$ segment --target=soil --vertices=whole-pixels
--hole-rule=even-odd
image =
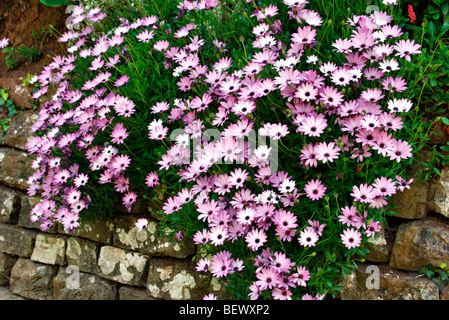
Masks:
[[[5,62],[6,53],[0,53],[0,78],[20,78],[25,77],[29,74],[39,74],[43,67],[45,65],[52,61],[52,56],[65,54],[65,50],[63,49],[58,41],[59,34],[66,32],[66,21],[69,15],[65,11],[65,7],[48,7],[44,5],[38,0],[0,0],[0,39],[6,37],[10,39],[10,46],[17,48],[23,45],[27,48],[33,47],[42,53],[39,60],[31,62],[24,59],[18,60],[17,67],[11,70],[7,70]],[[54,31],[50,32],[50,25],[54,27]]]

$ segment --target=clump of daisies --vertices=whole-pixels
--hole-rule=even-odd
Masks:
[[[201,248],[196,256],[197,270],[230,282],[229,290],[249,299],[319,299],[338,290],[333,282],[341,272],[355,266],[349,257],[367,255],[366,245],[380,230],[391,196],[409,186],[410,182],[404,177],[405,167],[412,159],[413,146],[408,141],[405,118],[414,105],[407,95],[408,87],[402,67],[420,53],[420,46],[412,40],[404,39],[402,30],[387,11],[353,16],[346,20],[345,34],[329,37],[320,12],[308,8],[308,0],[284,0],[278,5],[269,2],[257,8],[252,1],[239,1],[245,13],[218,20],[215,8],[225,13],[233,10],[218,0],[179,1],[177,16],[160,17],[160,13],[120,20],[120,24],[107,34],[93,38],[93,22],[101,23],[104,16],[100,9],[77,7],[78,23],[87,18],[90,22],[83,30],[65,32],[59,40],[68,46],[68,56],[56,58],[37,78],[41,87],[34,98],[52,94],[40,111],[40,117],[32,129],[34,136],[28,144],[28,151],[37,156],[32,166],[37,171],[29,180],[29,195],[39,194],[43,200],[33,209],[31,219],[40,221],[43,230],[60,221],[67,230],[76,230],[81,216],[107,197],[100,193],[105,190],[130,212],[138,199],[149,201],[163,183],[169,188],[160,210],[166,221],[174,226],[178,238],[188,235]],[[243,37],[233,37],[232,20],[241,18]],[[150,216],[137,220],[136,229],[146,231]],[[210,33],[213,21],[220,27]]]

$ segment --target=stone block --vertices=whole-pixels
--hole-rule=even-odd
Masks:
[[[439,290],[437,285],[430,280],[424,277],[419,277],[419,274],[406,272],[395,270],[388,266],[382,265],[359,264],[357,269],[353,269],[351,274],[345,277],[342,282],[342,290],[339,296],[342,300],[439,300]]]
[[[104,244],[112,244],[112,235],[114,227],[113,220],[109,218],[105,218],[105,220],[96,222],[90,221],[85,221],[81,222],[79,227],[75,229],[74,233],[64,230],[63,226],[58,224],[58,232],[62,234],[84,238]]]
[[[21,199],[20,202],[21,206],[17,225],[27,228],[33,229],[37,229],[41,232],[40,224],[42,224],[38,221],[30,221],[30,215],[31,211],[36,204],[40,202],[40,197],[32,197],[25,195],[20,195]],[[57,233],[57,225],[54,225],[44,232],[51,233]]]
[[[10,289],[12,293],[16,294],[29,299],[38,300],[52,300],[53,296],[53,287],[52,282],[58,271],[58,267],[56,266],[43,264],[21,257],[16,262],[11,271]]]
[[[445,287],[440,293],[440,300],[449,300],[449,285]]]
[[[449,168],[445,168],[441,170],[441,176],[436,179],[436,181],[432,182],[429,188],[429,192],[428,203],[429,209],[436,212],[441,214],[449,219]]]
[[[27,143],[30,138],[29,130],[33,124],[39,117],[38,113],[34,111],[24,111],[19,113],[12,117],[9,129],[7,130],[2,138],[4,144],[11,147],[25,151],[27,151],[26,146]]]
[[[407,170],[406,177],[407,180],[413,178],[414,180],[410,185],[410,189],[405,189],[402,192],[398,190],[390,199],[389,204],[396,206],[390,210],[395,212],[397,217],[408,219],[421,219],[426,217],[430,211],[428,207],[429,187],[426,181],[421,181],[422,171],[428,170],[420,162],[429,163],[432,158],[431,153],[427,150],[422,150],[413,156],[415,159],[411,167]]]
[[[158,300],[153,297],[151,297],[145,289],[136,287],[126,286],[121,286],[118,291],[119,295],[119,300],[129,300],[133,301],[138,300]]]
[[[9,254],[0,253],[0,286],[3,286],[9,284],[11,273],[12,268],[17,260],[18,258],[15,256],[7,255]]]
[[[137,286],[145,286],[145,280],[147,269],[148,257],[140,253],[109,246],[103,246],[100,250],[98,261],[99,271],[98,275],[107,279],[125,284]]]
[[[159,258],[153,258],[150,264],[147,282],[147,291],[151,296],[159,299],[176,300],[201,300],[206,294],[215,293],[223,289],[219,284],[211,281],[212,277],[210,275],[196,271],[193,263],[181,260],[175,260]]]
[[[20,112],[14,116],[11,120],[8,131],[6,131],[4,137],[3,135],[3,140],[6,145],[20,150],[27,151],[26,147],[27,143],[31,136],[28,132],[35,121],[39,118],[39,114],[34,111],[26,111],[24,112]]]
[[[0,301],[7,300],[26,300],[26,299],[20,296],[16,295],[11,292],[9,288],[5,287],[0,287]]]
[[[15,255],[23,257],[30,257],[33,252],[34,248],[35,241],[37,233],[31,230],[23,229],[14,225],[10,225],[0,224],[0,251],[8,254]]]
[[[140,231],[135,226],[138,217],[128,216],[118,216],[115,220],[115,228],[113,234],[113,244],[116,246],[137,251],[146,254],[153,256],[168,256],[178,258],[185,258],[195,252],[196,247],[191,239],[186,239],[181,241],[173,239],[159,231],[157,223],[150,221],[146,230]]]
[[[22,78],[16,77],[13,78],[9,77],[0,78],[0,88],[9,88],[8,92],[10,97],[15,105],[18,106],[30,109],[33,107],[33,103],[34,99],[32,97],[31,88],[24,85]]]
[[[21,190],[27,190],[28,188],[27,180],[30,175],[32,175],[33,171],[31,167],[31,159],[26,152],[20,151],[14,149],[6,148],[0,148],[0,182],[4,184],[13,188],[17,188]]]
[[[67,261],[68,265],[72,265],[78,267],[80,271],[95,274],[99,272],[98,265],[98,258],[101,246],[101,245],[95,242],[85,239],[74,237],[70,237],[67,241],[67,248],[66,253]]]
[[[391,252],[393,244],[394,239],[392,231],[387,229],[384,223],[382,223],[380,232],[376,236],[369,239],[369,245],[364,246],[370,250],[365,259],[372,262],[387,262],[390,260]]]
[[[69,268],[61,267],[57,275],[53,280],[53,300],[117,300],[117,283],[112,282],[92,274],[81,272],[71,266]]]
[[[429,187],[426,182],[423,182],[415,180],[410,185],[410,189],[404,189],[404,191],[399,191],[390,198],[389,204],[396,206],[395,208],[391,208],[391,211],[395,212],[397,217],[401,218],[410,219],[420,219],[424,218],[428,215],[429,211],[427,204],[429,193]]]
[[[437,267],[442,263],[449,261],[449,225],[443,221],[432,217],[429,217],[423,220],[420,220],[404,223],[399,226],[397,232],[391,255],[390,266],[394,268],[413,271],[417,271],[426,266],[431,265]]]
[[[12,190],[4,188],[0,188],[0,223],[17,224],[20,210],[20,198],[18,194]]]
[[[54,265],[64,265],[66,262],[66,240],[62,237],[41,233],[37,235],[33,252],[31,256],[31,260],[37,262]]]

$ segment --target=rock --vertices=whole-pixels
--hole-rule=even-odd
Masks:
[[[38,221],[30,221],[30,213],[33,208],[36,204],[40,202],[40,197],[32,197],[25,195],[21,195],[21,199],[20,203],[21,205],[18,222],[19,226],[32,229],[37,229],[41,231],[40,225],[42,223]],[[54,225],[44,232],[51,233],[57,233],[57,225]]]
[[[104,220],[100,221],[83,221],[79,227],[75,229],[73,233],[67,231],[60,225],[58,225],[58,232],[62,234],[79,237],[95,241],[104,244],[112,244],[112,233],[114,228],[114,224],[113,220],[109,218],[105,218]]]
[[[421,219],[427,216],[429,209],[427,205],[427,201],[429,193],[429,186],[424,182],[419,181],[415,180],[410,185],[410,189],[405,189],[403,192],[399,191],[390,198],[389,204],[397,207],[391,209],[391,211],[395,212],[397,217],[408,219]]]
[[[155,222],[150,221],[146,230],[140,231],[134,226],[138,218],[130,216],[118,216],[115,221],[116,226],[113,233],[113,244],[116,246],[136,251],[153,256],[169,256],[177,258],[184,258],[194,253],[195,251],[195,245],[191,239],[186,239],[182,241],[179,241],[166,236],[157,230],[158,226]]]
[[[444,216],[449,218],[449,168],[445,168],[441,170],[441,176],[435,181],[431,183],[429,190],[429,194],[428,205],[430,210],[440,213]]]
[[[27,152],[26,145],[31,136],[30,137],[29,131],[34,122],[39,118],[38,113],[33,111],[26,111],[24,112],[20,112],[16,115],[12,117],[9,128],[5,133],[2,139],[4,144],[11,147],[25,151]]]
[[[58,236],[54,236],[42,233],[37,235],[34,250],[31,256],[31,260],[37,262],[54,265],[64,265],[66,262],[66,254],[65,256],[66,248],[66,240]]]
[[[5,300],[26,300],[26,299],[20,296],[14,294],[6,287],[0,287],[0,301]]]
[[[14,225],[8,225],[0,224],[0,251],[8,254],[15,255],[23,257],[30,257],[33,252],[35,240],[38,233],[30,230],[22,229]]]
[[[66,268],[61,267],[57,275],[53,280],[53,300],[117,300],[117,284],[107,280],[103,279],[99,276],[81,272],[75,268],[70,267]]]
[[[15,105],[18,106],[30,109],[33,107],[33,103],[34,99],[32,97],[31,92],[31,88],[27,87],[23,84],[23,78],[0,78],[0,88],[9,88],[8,92],[10,97]]]
[[[391,257],[390,266],[394,268],[406,270],[417,271],[428,265],[432,265],[437,267],[442,263],[449,261],[449,225],[439,219],[429,217],[423,220],[419,220],[401,224],[397,231]]]
[[[389,202],[390,205],[396,206],[395,208],[391,208],[391,211],[396,213],[396,217],[408,219],[421,219],[427,216],[429,212],[429,209],[427,205],[429,193],[429,188],[428,184],[420,179],[423,170],[427,169],[420,164],[420,162],[429,163],[432,158],[431,153],[427,150],[422,150],[418,153],[414,154],[414,161],[411,167],[407,170],[406,179],[408,180],[412,178],[414,180],[410,185],[410,189],[405,189],[402,192],[398,190],[391,198]]]
[[[3,286],[9,284],[11,273],[12,268],[17,260],[18,258],[15,256],[8,255],[3,253],[0,253],[0,286]]]
[[[217,282],[212,280],[210,275],[204,273],[200,273],[195,270],[194,264],[189,262],[178,260],[173,261],[160,258],[153,258],[151,262],[148,273],[147,288],[148,293],[153,297],[160,299],[177,300],[201,300],[207,293],[216,293],[224,288]]]
[[[440,293],[440,300],[449,300],[449,285],[445,287]]]
[[[100,251],[101,245],[92,241],[85,239],[74,237],[70,237],[67,242],[67,248],[66,253],[67,261],[69,265],[77,266],[81,271],[95,274],[99,272],[98,265],[98,256]]]
[[[370,251],[365,258],[367,260],[373,262],[388,262],[390,259],[391,252],[393,244],[391,231],[387,229],[384,223],[382,223],[382,227],[380,232],[373,238],[370,238],[369,242],[373,245],[365,245]]]
[[[146,274],[148,257],[142,254],[109,246],[103,246],[100,251],[98,262],[99,270],[99,275],[102,277],[125,284],[140,286],[145,286],[145,280],[144,278]]]
[[[28,188],[27,180],[28,176],[32,175],[33,171],[31,167],[31,158],[25,152],[7,148],[0,148],[0,182],[8,186],[22,190],[27,190]]]
[[[54,276],[56,276],[58,270],[58,266],[47,265],[35,262],[25,258],[19,258],[12,269],[11,272],[10,288],[12,293],[16,294],[29,299],[38,300],[51,300],[53,296],[53,288],[52,284]]]
[[[15,192],[11,190],[4,188],[0,188],[0,223],[17,224],[20,210],[20,199],[19,195]]]
[[[131,301],[138,300],[158,300],[148,295],[148,294],[145,289],[127,286],[121,286],[119,290],[119,300],[133,300]]]
[[[350,275],[346,276],[342,282],[342,290],[339,297],[343,300],[439,300],[439,290],[437,285],[430,280],[416,273],[411,273],[395,270],[388,266],[378,265],[359,264],[357,269],[353,269]]]

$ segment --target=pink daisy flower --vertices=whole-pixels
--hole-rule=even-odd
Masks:
[[[370,185],[365,184],[361,184],[359,187],[355,185],[353,187],[353,192],[349,195],[353,196],[355,201],[358,201],[364,203],[369,203],[374,199],[375,195],[374,188]]]
[[[324,132],[324,130],[327,126],[327,120],[323,114],[317,114],[315,113],[308,116],[302,120],[299,127],[298,128],[299,132],[309,136],[318,137]]]
[[[122,76],[115,81],[114,84],[115,87],[119,87],[124,85],[129,81],[129,77],[128,75],[124,75]]]
[[[340,222],[345,225],[350,226],[354,226],[358,211],[357,210],[355,206],[351,206],[351,207],[346,206],[342,208],[341,209],[342,215],[339,215],[338,217]]]
[[[129,134],[127,130],[124,126],[123,123],[117,123],[114,128],[111,134],[111,142],[118,144],[122,144]]]
[[[317,159],[316,158],[316,153],[315,148],[313,144],[310,143],[302,148],[300,157],[301,161],[306,168],[311,167],[317,167],[318,163]]]
[[[369,102],[376,102],[384,97],[383,93],[382,95],[382,90],[380,89],[374,88],[376,89],[371,89],[367,88],[369,89],[364,90],[361,95],[361,98]]]
[[[150,172],[147,176],[145,182],[146,185],[151,188],[152,187],[156,185],[159,185],[159,177],[157,173],[155,172]]]
[[[122,204],[130,211],[131,208],[134,203],[136,202],[137,198],[137,194],[134,192],[129,192],[125,194],[122,199]]]
[[[213,245],[218,246],[222,245],[227,238],[228,236],[228,231],[227,227],[223,226],[215,226],[217,227],[212,227],[209,232],[209,240]]]
[[[212,275],[218,278],[224,277],[228,275],[232,270],[232,264],[233,260],[227,252],[223,251],[214,256],[210,265],[210,267]]]
[[[385,196],[390,196],[396,193],[396,185],[394,181],[390,178],[382,177],[380,178],[376,178],[373,184],[372,185],[375,191],[379,193],[380,195]]]
[[[144,30],[144,31],[140,33],[135,37],[140,41],[138,42],[143,42],[148,43],[154,36],[154,32],[153,30],[149,31],[148,30]]]
[[[337,159],[340,153],[340,148],[336,146],[335,142],[331,142],[328,144],[325,142],[321,142],[316,145],[315,144],[314,150],[316,153],[316,159],[325,163],[328,161],[333,163],[333,160]]]
[[[340,105],[343,100],[343,94],[340,92],[335,88],[328,86],[326,86],[320,90],[320,97],[319,101],[323,102],[326,105],[330,105],[336,107]]]
[[[388,77],[382,81],[382,85],[385,91],[386,90],[392,92],[401,92],[407,89],[406,83],[404,79],[401,77],[394,78],[392,77]]]
[[[296,217],[292,212],[284,210],[285,209],[280,209],[275,212],[275,213],[273,217],[273,222],[279,227],[285,229],[293,229],[297,227],[298,226]]]
[[[300,232],[299,238],[298,240],[301,245],[305,247],[314,247],[319,239],[318,235],[314,229],[310,227],[306,228]]]
[[[264,267],[256,273],[257,280],[258,279],[255,283],[262,291],[268,288],[268,289],[272,289],[277,286],[280,281],[280,275],[273,269],[268,267]]]
[[[264,231],[260,229],[253,229],[247,233],[245,237],[245,240],[249,249],[253,250],[251,251],[256,251],[267,241],[267,237]]]
[[[297,266],[297,271],[294,275],[294,279],[298,286],[306,287],[307,285],[307,281],[311,280],[310,279],[310,273],[306,268],[305,266]]]
[[[140,231],[145,230],[148,226],[148,220],[145,218],[139,218],[135,224],[135,227]]]
[[[6,48],[4,47],[8,46],[9,42],[9,39],[5,37],[5,39],[4,37],[1,41],[0,39],[0,48]]]
[[[295,93],[295,97],[300,99],[305,102],[307,102],[315,99],[318,93],[318,89],[311,83],[306,82],[308,83],[303,83],[297,88]]]
[[[412,147],[407,143],[409,142],[405,141],[399,139],[392,144],[391,149],[388,150],[387,154],[390,158],[390,160],[395,160],[399,163],[402,159],[407,159],[411,157],[412,157]]]
[[[364,233],[365,234],[369,237],[374,237],[377,233],[381,231],[381,226],[379,222],[373,220],[372,219],[366,228],[366,229]]]
[[[317,179],[315,180],[311,180],[305,185],[304,190],[306,192],[306,196],[312,200],[317,200],[321,199],[324,195],[327,188],[321,184],[321,182]]]
[[[342,234],[340,236],[344,245],[345,245],[347,249],[355,248],[361,245],[362,236],[360,232],[354,228],[349,228],[351,229],[344,230]]]
[[[303,28],[299,27],[297,33],[293,33],[292,36],[292,41],[293,43],[306,44],[310,44],[314,42],[316,34],[316,30],[311,28],[310,26],[304,26]]]
[[[392,47],[397,51],[396,56],[399,56],[400,58],[404,58],[408,61],[412,61],[410,55],[413,54],[417,54],[422,52],[419,50],[421,46],[420,44],[415,44],[414,40],[410,40],[410,39],[403,40],[401,39]]]

